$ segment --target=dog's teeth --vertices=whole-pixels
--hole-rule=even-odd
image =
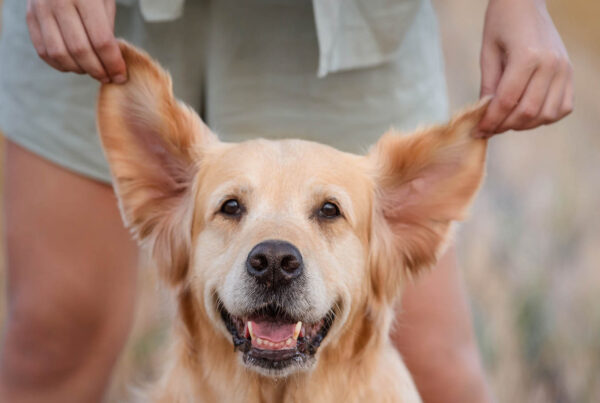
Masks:
[[[252,327],[252,323],[253,322],[249,321],[247,323],[247,331],[251,338],[252,339],[254,339],[255,338]]]
[[[292,344],[292,339],[290,338],[288,338],[285,343],[288,347],[289,346]]]
[[[262,345],[263,344],[263,340],[259,338],[258,339],[257,337],[256,342],[258,345]]]
[[[293,335],[293,339],[296,340],[297,340],[301,332],[302,326],[302,322],[300,321],[298,321],[295,327]]]

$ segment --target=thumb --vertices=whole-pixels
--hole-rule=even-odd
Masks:
[[[500,80],[503,70],[502,51],[498,45],[490,41],[484,41],[482,46],[480,58],[481,77],[480,92],[480,97],[484,97],[490,95],[494,95]]]

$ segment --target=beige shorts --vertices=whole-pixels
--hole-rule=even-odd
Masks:
[[[152,23],[143,20],[137,5],[118,7],[115,29],[117,35],[145,49],[171,72],[176,95],[196,109],[223,140],[238,141],[256,137],[276,138],[295,137],[318,141],[347,151],[363,152],[390,126],[408,130],[420,124],[443,120],[447,117],[447,102],[442,59],[435,16],[429,0],[424,1],[409,30],[395,59],[380,66],[330,74],[323,78],[316,77],[319,53],[312,4],[310,0],[290,0],[274,2],[267,0],[215,0],[211,1],[187,0],[183,17],[172,22]],[[26,2],[22,0],[5,0],[0,45],[0,128],[10,140],[55,163],[81,174],[101,181],[110,182],[110,174],[96,134],[95,107],[98,84],[89,77],[57,72],[40,60],[30,42],[25,21]]]

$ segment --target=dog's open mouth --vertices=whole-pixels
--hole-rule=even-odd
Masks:
[[[282,309],[273,305],[266,305],[246,317],[237,317],[226,311],[222,304],[218,304],[221,316],[229,332],[231,333],[235,349],[244,352],[243,360],[247,365],[256,366],[269,370],[280,370],[294,364],[302,365],[313,356],[330,329],[335,317],[333,309],[316,323],[305,323],[290,316]]]

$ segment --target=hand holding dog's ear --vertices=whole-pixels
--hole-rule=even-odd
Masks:
[[[419,131],[408,136],[391,131],[381,138],[368,155],[374,167],[376,188],[374,204],[373,240],[373,284],[378,295],[395,296],[404,275],[434,265],[449,235],[451,222],[462,220],[483,179],[487,140],[475,138],[476,128],[490,101],[487,97],[475,106],[460,113],[446,125]]]
[[[187,197],[202,149],[208,144],[216,142],[216,138],[192,110],[175,99],[172,92],[170,76],[144,53],[122,42],[120,47],[129,68],[129,81],[124,85],[104,84],[101,89],[98,104],[98,124],[100,135],[112,174],[124,221],[137,239],[151,248],[156,259],[171,281],[176,282],[186,271],[190,231],[185,231],[184,221],[190,207],[186,205],[193,198]]]
[[[27,9],[27,23],[32,43],[41,59],[59,71],[87,74],[102,82],[122,83],[126,81],[126,66],[113,33],[116,9],[115,0],[88,0],[84,1],[66,0],[28,0]]]
[[[573,70],[565,47],[553,23],[544,1],[508,1],[491,0],[486,13],[481,53],[481,96],[494,95],[494,99],[479,126],[482,136],[486,137],[509,130],[526,130],[557,121],[570,113],[573,108]]]

